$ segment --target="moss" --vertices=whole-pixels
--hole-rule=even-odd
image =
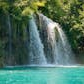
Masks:
[[[4,67],[4,59],[1,55],[0,58],[0,68]]]

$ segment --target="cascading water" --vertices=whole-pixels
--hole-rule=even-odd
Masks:
[[[40,65],[45,64],[46,64],[46,60],[43,49],[43,46],[40,39],[38,29],[37,31],[37,27],[34,19],[33,16],[29,21],[29,35],[30,37],[29,36],[30,40],[29,44],[30,42],[29,49],[29,64],[38,64],[39,65],[40,63]]]
[[[15,51],[17,53],[17,56],[14,57],[12,52],[12,29],[11,25],[10,16],[8,16],[7,21],[8,31],[9,35],[8,36],[9,40],[8,47],[9,51],[9,55],[6,60],[7,60],[7,64],[10,65],[14,65],[12,64],[19,65],[33,65],[37,66],[38,65],[42,66],[47,65],[45,66],[52,65],[71,65],[75,63],[74,55],[73,54],[70,46],[67,40],[67,38],[65,34],[59,24],[52,21],[52,20],[41,14],[39,14],[39,19],[38,21],[36,17],[36,21],[33,15],[31,19],[29,19],[28,23],[28,27],[24,28],[23,32],[25,33],[24,36],[24,38],[22,38],[24,42],[24,44],[22,48],[25,49],[25,55],[23,54],[21,57],[21,54],[18,54],[19,53],[18,50],[20,50],[20,47],[15,48],[17,49],[17,52]],[[20,37],[20,34],[18,33],[22,32],[17,29],[18,30],[16,34],[17,34],[18,43],[17,41],[18,45],[20,41],[20,39],[19,41]],[[39,27],[39,32],[38,29],[38,25]],[[24,59],[24,60],[22,59],[23,57]],[[22,52],[23,53],[24,53],[24,51]],[[27,61],[28,58],[28,63]],[[37,21],[37,25],[36,23]]]
[[[8,14],[7,21],[8,33],[9,46],[8,47],[8,53],[9,57],[8,64],[11,64],[12,62],[12,31],[11,27],[10,16]]]
[[[67,38],[63,31],[59,25],[59,24],[52,21],[52,20],[41,14],[39,14],[40,25],[41,29],[41,35],[42,41],[44,45],[44,49],[48,63],[51,64],[69,65],[75,63],[74,56],[72,52],[71,48],[67,40]]]

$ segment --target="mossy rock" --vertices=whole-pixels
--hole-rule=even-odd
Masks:
[[[0,56],[0,67],[1,69],[4,65],[4,61],[3,57]]]

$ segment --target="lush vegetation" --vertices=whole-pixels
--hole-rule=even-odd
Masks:
[[[18,44],[19,48],[23,50],[26,55],[26,53],[24,47],[22,45],[24,42],[26,36],[25,33],[25,29],[27,25],[28,19],[29,18],[31,18],[31,15],[34,13],[42,12],[45,15],[49,17],[60,24],[64,30],[67,35],[73,49],[75,53],[80,52],[78,53],[84,52],[84,1],[82,0],[0,0],[0,59],[2,59],[3,60],[0,64],[4,61],[3,56],[7,55],[8,50],[7,52],[8,47],[7,49],[8,43],[8,35],[9,35],[8,33],[7,24],[6,22],[8,21],[8,17],[10,17],[11,25],[13,31],[12,34],[12,40],[13,40],[12,44],[16,51],[18,50],[18,48],[16,44]],[[20,51],[19,54],[21,56],[24,54]],[[14,54],[15,53],[12,49],[12,53]],[[19,32],[19,35],[15,33],[18,32]],[[17,37],[18,35],[19,39]],[[22,64],[22,59],[21,62]],[[17,58],[17,55],[16,56]]]
[[[55,21],[60,23],[62,27],[65,31],[69,38],[70,44],[71,42],[72,47],[75,52],[84,52],[84,1],[82,0],[56,0],[50,1],[52,0],[47,0],[47,2],[44,8],[42,8],[42,12],[46,15],[51,18]]]

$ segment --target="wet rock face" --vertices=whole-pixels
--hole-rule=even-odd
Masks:
[[[44,50],[47,60],[48,63],[53,63],[54,61],[52,49],[52,45],[51,44],[48,40],[50,39],[48,36],[48,34],[49,30],[45,20],[43,17],[39,17],[39,25],[40,29],[39,27],[40,31],[40,35],[42,42],[44,45]]]

